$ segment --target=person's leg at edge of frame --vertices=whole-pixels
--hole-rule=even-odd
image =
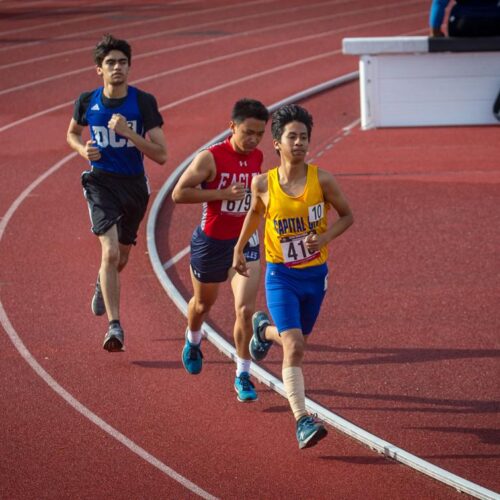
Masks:
[[[249,271],[249,277],[244,277],[230,270],[231,285],[234,297],[236,319],[233,333],[237,357],[236,362],[236,374],[234,386],[237,393],[237,399],[241,402],[249,402],[256,401],[258,397],[253,383],[250,379],[251,358],[249,350],[249,343],[252,336],[252,316],[255,310],[255,302],[260,280],[260,261],[253,261],[248,263]]]
[[[117,227],[114,225],[105,233],[99,236],[102,252],[99,273],[100,284],[109,322],[109,327],[104,339],[103,348],[111,352],[122,351],[124,346],[124,334],[120,324],[119,308],[120,296],[120,288],[119,273],[125,266],[128,261],[131,245],[123,245],[119,243]]]
[[[182,353],[182,359],[184,367],[188,373],[195,375],[201,373],[203,356],[201,349],[201,344],[202,334],[201,327],[205,316],[210,310],[217,298],[219,286],[219,283],[203,283],[197,280],[190,268],[192,282],[194,293],[188,304],[188,324],[185,335],[186,336],[185,343]]]

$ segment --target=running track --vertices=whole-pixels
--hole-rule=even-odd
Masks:
[[[248,94],[270,104],[303,89],[357,69],[355,60],[339,54],[343,36],[422,34],[425,29],[428,1],[371,3],[367,1],[289,2],[260,0],[241,3],[218,1],[132,2],[109,0],[90,2],[0,2],[0,139],[3,152],[0,188],[0,316],[5,335],[0,336],[2,406],[0,490],[1,498],[186,498],[197,495],[227,498],[458,498],[453,489],[379,456],[334,430],[320,446],[299,454],[286,401],[259,384],[260,402],[253,405],[238,405],[232,390],[233,365],[206,342],[206,364],[201,378],[187,377],[179,359],[185,320],[162,290],[148,260],[144,230],[123,280],[123,320],[127,336],[127,352],[113,357],[99,348],[106,323],[88,314],[99,249],[90,232],[78,178],[84,164],[70,155],[64,139],[74,97],[98,83],[89,60],[95,40],[106,30],[130,40],[134,48],[132,81],[156,95],[165,117],[170,154],[168,168],[146,165],[155,193],[179,162],[227,127],[227,113],[235,99]],[[332,286],[306,361],[309,397],[360,426],[421,457],[492,490],[499,491],[498,368],[498,242],[499,149],[496,128],[359,131],[356,84],[349,84],[306,101],[316,120],[311,157],[336,173],[355,210],[356,224],[335,246]],[[184,249],[199,215],[198,207],[173,207],[167,203],[160,216],[157,245],[165,261]],[[230,295],[224,290],[210,321],[228,340],[233,316],[227,312]],[[168,271],[181,291],[190,294],[186,257]],[[264,367],[279,376],[279,352],[272,352]],[[263,146],[271,167],[274,156],[268,144]]]

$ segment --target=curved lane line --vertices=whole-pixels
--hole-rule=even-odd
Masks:
[[[387,457],[402,463],[458,490],[480,499],[489,500],[500,500],[500,495],[479,485],[467,480],[418,457],[370,433],[348,421],[306,397],[306,407],[310,412],[318,414],[323,420],[342,432]],[[195,156],[196,152],[183,161],[174,171],[159,191],[155,199],[148,217],[147,226],[147,240],[148,252],[153,269],[166,293],[182,313],[187,317],[187,302],[177,289],[166,273],[164,266],[169,266],[172,259],[165,264],[161,263],[155,239],[156,227],[156,222],[164,201],[170,193],[182,173]],[[271,112],[282,105],[300,101],[324,91],[354,80],[358,77],[358,73],[354,72],[329,81],[293,95],[269,107]],[[234,361],[236,360],[236,352],[233,346],[208,324],[204,322],[203,327],[207,339],[222,353]],[[252,363],[251,373],[262,383],[268,386],[286,399],[286,393],[282,382],[277,378],[256,364]],[[203,149],[226,138],[229,132],[227,129],[199,149]]]
[[[27,26],[4,31],[0,31],[0,36],[5,37],[3,36],[22,33],[27,31],[31,31],[55,26],[59,27],[66,24],[79,23],[103,16],[103,12],[99,14],[97,14],[86,16],[73,18],[64,20],[60,20],[48,23]],[[110,0],[103,3],[95,3],[90,6],[93,8],[98,7],[105,7],[115,3],[123,4],[123,0]],[[64,14],[65,11],[73,12],[75,8],[67,8],[65,9],[58,9],[52,13]],[[27,7],[26,2],[21,7]]]
[[[138,79],[133,82],[135,84],[151,80],[172,74],[202,66],[253,53],[271,49],[287,45],[303,42],[317,38],[333,35],[354,29],[360,29],[389,22],[385,19],[363,24],[323,31],[297,38],[290,38],[282,41],[256,47],[226,54],[212,58],[181,66]],[[60,79],[91,71],[92,67],[87,67],[81,68],[61,73],[0,90],[0,96]],[[215,41],[226,41],[232,38],[250,34],[255,34],[271,30],[275,31],[284,27],[302,24],[309,21],[309,19],[259,29],[227,36],[223,38],[217,38],[205,40],[205,44]],[[134,59],[148,57],[175,50],[186,48],[185,46],[180,45],[178,46],[142,54]],[[421,12],[396,17],[392,20],[397,21],[420,17]],[[324,19],[330,17],[340,17],[339,16],[329,16],[319,17],[314,19]],[[200,41],[190,44],[185,44],[188,46],[200,45]],[[346,14],[355,14],[363,11],[353,11]]]
[[[279,66],[243,77],[223,83],[188,96],[160,107],[159,110],[162,111],[176,107],[181,104],[218,91],[225,88],[266,75],[302,64],[328,57],[341,53],[341,49],[336,50],[297,60],[293,62]],[[74,101],[69,101],[41,111],[9,123],[0,128],[0,133],[33,119],[63,108],[72,104]],[[135,84],[135,80],[130,83]]]
[[[90,34],[96,33],[100,34],[112,31],[116,31],[137,26],[142,26],[153,23],[177,18],[197,15],[198,16],[209,13],[221,11],[230,9],[234,9],[234,5],[213,7],[208,9],[200,10],[193,12],[185,12],[173,15],[171,14],[154,18],[148,21],[143,20],[113,25],[84,31],[76,32],[52,38],[51,41],[67,40],[73,38],[81,39]],[[35,45],[39,45],[45,42],[45,41],[26,42],[6,47],[1,47],[0,51],[11,50]],[[133,37],[127,38],[129,42],[136,40],[161,36],[162,33],[155,30],[154,33],[137,37]],[[251,2],[246,3],[247,8],[253,5],[269,3],[277,0],[255,0]],[[86,51],[92,50],[92,46],[80,48],[75,50],[75,52]]]
[[[210,88],[187,97],[162,106],[159,111],[173,108],[183,103],[236,84],[253,79],[292,67],[341,53],[341,48],[337,50],[326,52],[302,59],[295,60],[294,62],[275,67],[222,84]],[[74,101],[69,101],[40,111],[11,122],[1,127],[0,128],[0,133],[22,124],[33,119],[53,112],[73,104]],[[373,26],[395,21],[415,16],[412,14],[408,16],[403,16],[357,25],[350,28],[360,28]],[[169,73],[176,73],[175,69],[160,73],[155,76],[144,77],[130,82],[131,84],[135,84],[146,81],[151,80],[156,77],[164,76]],[[189,65],[189,69],[195,68],[195,65]],[[346,29],[339,29],[339,32],[348,30]],[[418,30],[415,32],[421,32],[425,30]],[[204,64],[203,60],[200,64]]]
[[[311,17],[273,25],[256,29],[227,34],[193,42],[175,45],[138,54],[134,54],[134,61],[188,48],[220,42],[226,43],[233,38],[246,36],[298,26],[319,21],[324,21],[332,18],[336,20],[341,17],[360,15],[400,6],[400,2],[393,4],[385,4],[381,6],[335,13],[327,15]],[[89,46],[82,49],[68,50],[39,56],[29,59],[25,59],[0,65],[0,70],[9,69],[22,65],[36,63],[54,58],[77,53],[83,51],[90,51]],[[175,28],[161,32],[163,35],[186,32],[221,24],[226,24],[240,20],[241,16]],[[295,7],[290,9],[254,14],[245,16],[246,21],[263,17],[267,17],[276,13],[283,15],[291,11],[295,12],[301,9],[308,9],[326,4],[331,5],[329,1],[318,4],[308,5],[304,7]],[[60,73],[54,78],[64,78],[68,76],[92,70],[95,66],[88,66],[75,71]],[[45,83],[46,79],[29,81],[25,85],[32,86],[39,83]],[[1,90],[4,93],[26,87],[22,86]],[[132,37],[129,41],[135,41],[138,37]],[[419,0],[408,3],[417,3]]]
[[[172,469],[99,417],[80,402],[61,386],[37,361],[26,347],[11,323],[0,298],[0,323],[4,329],[14,346],[21,356],[44,382],[73,408],[101,429],[148,463],[152,465],[187,489],[203,498],[212,500],[216,498]],[[0,222],[0,242],[10,220],[18,208],[36,187],[65,164],[77,156],[77,153],[71,153],[51,167],[28,186],[11,205]]]
[[[275,27],[280,28],[285,25],[281,24],[258,29],[240,32],[229,35],[219,36],[194,42],[186,43],[142,53],[138,54],[134,54],[134,61],[147,57],[159,55],[164,53],[201,45],[205,45],[213,42],[226,41],[232,38],[246,35],[262,31],[272,30]],[[5,69],[10,69],[17,66],[27,64],[37,63],[45,60],[85,51],[89,53],[92,47],[85,47],[74,50],[66,50],[2,65],[0,65],[0,70]],[[241,15],[236,17],[202,23],[201,24],[187,25],[177,28],[173,28],[160,32],[155,32],[154,36],[180,33],[221,24],[225,24],[241,20]],[[314,18],[308,18],[304,20],[300,20],[284,24],[300,24],[329,18],[335,16],[335,14],[327,16],[318,16]],[[245,16],[245,20],[268,16],[278,12],[284,12],[281,10],[249,15]],[[128,38],[128,41],[132,42],[142,38],[142,36]],[[92,69],[93,65],[83,69],[82,71]],[[312,6],[322,5],[330,2],[323,2],[323,4],[317,4]],[[362,11],[354,11],[352,14],[364,12]],[[144,36],[153,37],[152,33]],[[309,5],[303,8],[311,8]],[[298,7],[291,10],[299,10]],[[68,73],[60,73],[64,76]]]

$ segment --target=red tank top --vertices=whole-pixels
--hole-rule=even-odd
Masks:
[[[223,189],[235,183],[243,183],[246,188],[246,195],[242,200],[234,201],[220,200],[203,203],[201,227],[207,236],[217,239],[233,239],[239,237],[244,218],[250,207],[251,201],[251,194],[250,190],[252,178],[261,173],[261,167],[263,160],[263,153],[257,149],[248,154],[240,154],[234,150],[228,137],[224,142],[217,143],[208,149],[214,157],[216,168],[216,175],[215,180],[201,184],[203,189]]]

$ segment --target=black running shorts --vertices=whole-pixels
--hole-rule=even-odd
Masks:
[[[191,267],[194,275],[198,281],[205,283],[215,283],[227,281],[228,273],[232,266],[234,248],[238,239],[222,240],[215,239],[206,235],[198,225],[193,233],[191,241]],[[251,241],[244,247],[244,253],[245,257],[248,262],[260,260],[260,254],[258,241]]]
[[[149,185],[145,176],[122,176],[93,169],[82,173],[81,179],[86,200],[87,200],[93,233],[99,236],[103,234],[116,224],[117,226],[119,242],[125,245],[135,244],[139,226],[146,212],[150,194]]]

